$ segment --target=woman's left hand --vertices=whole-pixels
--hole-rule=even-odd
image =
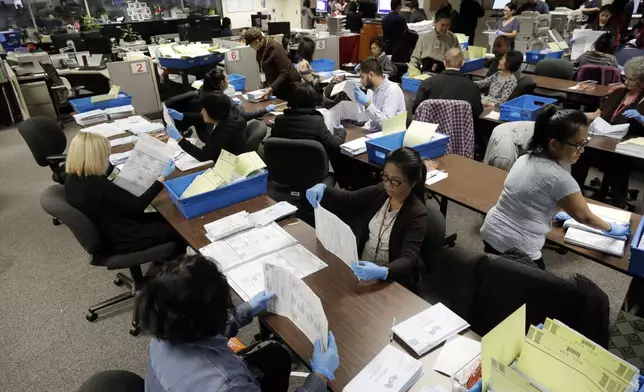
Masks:
[[[367,261],[359,261],[351,264],[351,268],[356,276],[360,280],[385,280],[388,276],[389,271],[388,268],[376,265],[377,264]]]
[[[644,116],[641,114],[635,109],[630,109],[625,111],[624,110],[623,116],[629,118],[633,119],[639,122],[640,123],[644,123]]]
[[[270,98],[273,92],[273,90],[270,86],[269,88],[267,88],[265,93],[263,97],[264,101],[265,100],[271,99]]]

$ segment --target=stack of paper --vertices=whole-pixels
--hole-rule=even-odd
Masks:
[[[82,126],[85,126],[98,123],[107,121],[109,116],[102,110],[98,109],[90,111],[72,115],[77,123]]]
[[[436,371],[451,377],[459,370],[481,354],[481,343],[477,341],[458,335],[457,335],[452,338],[448,339],[443,347],[433,368]]]
[[[304,282],[291,274],[288,270],[276,265],[265,263],[264,268],[265,289],[275,293],[277,297],[269,302],[268,311],[286,317],[294,323],[309,339],[313,343],[319,339],[322,346],[326,351],[328,340],[328,322],[320,299]]]
[[[127,144],[131,143],[135,143],[137,139],[137,136],[126,136],[119,138],[110,140],[110,146],[113,147]]]
[[[324,208],[319,204],[314,212],[316,231],[316,236],[323,246],[329,251],[335,255],[348,265],[358,261],[357,246],[356,238],[350,227],[335,215]]]
[[[369,139],[366,137],[362,137],[346,143],[341,145],[341,150],[351,156],[359,155],[366,152],[366,141]]]
[[[118,126],[113,123],[103,123],[80,129],[81,132],[85,132],[99,134],[107,138],[124,133]]]
[[[403,392],[408,390],[420,379],[423,374],[423,364],[403,351],[389,344],[353,379],[343,388],[343,392]]]
[[[438,303],[430,308],[416,315],[393,327],[393,332],[408,345],[420,356],[431,350],[450,337],[460,332],[469,327],[468,323],[441,303]]]
[[[126,151],[121,153],[115,153],[110,155],[109,159],[112,164],[112,165],[117,166],[125,163],[128,159],[132,151],[131,149],[130,151]]]
[[[261,210],[254,213],[250,214],[250,220],[254,225],[259,227],[264,226],[268,224],[284,217],[292,214],[297,211],[297,207],[285,201],[282,201],[272,206],[265,208]]]
[[[109,117],[109,118],[113,120],[131,116],[135,115],[134,107],[131,105],[126,105],[104,109],[104,111]]]
[[[639,137],[635,138],[629,139],[623,142],[618,143],[615,149],[616,152],[623,154],[637,157],[644,158],[644,137]]]
[[[249,214],[245,211],[240,211],[240,212],[204,225],[206,232],[206,237],[212,242],[222,239],[237,233],[254,227],[254,225],[249,218]]]
[[[601,117],[597,117],[589,126],[589,133],[593,135],[605,136],[617,139],[621,139],[625,137],[628,132],[630,126],[628,123],[624,124],[611,125]]]
[[[427,172],[426,180],[425,184],[429,186],[442,180],[448,177],[448,173],[441,170],[434,169]]]
[[[601,252],[621,257],[624,253],[627,237],[611,237],[601,230],[590,227],[577,222],[573,219],[569,219],[564,223],[564,227],[568,229],[564,238],[565,242],[569,243]],[[608,222],[613,223],[629,223],[631,218],[631,213],[623,210],[601,206],[593,204],[588,204],[589,209],[596,215]]]

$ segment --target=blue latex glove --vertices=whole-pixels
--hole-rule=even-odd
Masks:
[[[629,226],[629,224],[619,223],[613,223],[615,222],[611,223],[611,230],[606,232],[609,235],[617,237],[629,237],[631,233]]]
[[[335,378],[333,373],[339,366],[339,357],[335,340],[333,333],[329,330],[327,351],[323,352],[320,340],[316,339],[314,346],[313,355],[311,361],[311,369],[315,372],[321,374],[332,382]]]
[[[354,68],[354,72],[357,73],[358,73],[361,64],[356,64],[356,66]]]
[[[563,211],[561,211],[555,215],[553,219],[556,221],[561,222],[571,219],[573,218],[567,213]]]
[[[313,208],[317,208],[318,204],[322,199],[326,190],[327,186],[323,183],[319,183],[310,188],[306,192],[306,197],[309,202]]]
[[[241,104],[241,100],[237,98],[232,98],[233,102],[237,104]]]
[[[173,109],[168,109],[168,113],[172,119],[180,121],[183,120],[184,116],[184,114],[177,111]]]
[[[577,40],[571,39],[570,38],[569,44],[570,46],[574,45],[574,44],[576,41]]]
[[[389,271],[387,267],[379,266],[374,263],[367,261],[358,261],[360,262],[350,264],[354,273],[359,280],[384,280],[387,278]]]
[[[182,136],[175,126],[168,124],[167,129],[167,133],[169,137],[175,140],[178,140],[182,138]]]
[[[175,168],[174,160],[170,159],[164,168],[161,173],[162,176],[167,177],[171,174],[172,174]]]
[[[367,95],[356,85],[354,88],[354,93],[356,101],[357,101],[362,105],[366,105],[368,101]]]
[[[644,123],[644,116],[641,114],[635,109],[631,109],[624,111],[623,116],[629,118],[634,119],[640,123]]]
[[[263,290],[248,301],[248,303],[250,306],[252,315],[254,316],[267,309],[268,302],[276,296],[274,292]]]
[[[505,33],[501,32],[503,31],[497,30],[495,34],[497,36],[503,35]]]
[[[266,110],[267,112],[271,112],[275,111],[276,107],[276,105],[272,104],[270,104],[266,106]]]

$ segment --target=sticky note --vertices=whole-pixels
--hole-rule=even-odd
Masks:
[[[382,135],[384,136],[399,132],[405,131],[406,127],[407,112],[405,111],[393,117],[383,120],[382,127]]]

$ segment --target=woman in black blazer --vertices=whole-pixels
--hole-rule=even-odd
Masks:
[[[427,170],[418,153],[410,148],[404,147],[393,152],[388,156],[381,177],[382,183],[354,191],[346,191],[338,189],[326,189],[325,184],[318,184],[307,190],[307,198],[315,209],[320,202],[323,207],[336,214],[349,225],[356,236],[359,255],[362,260],[352,265],[353,273],[361,280],[394,280],[414,291],[417,280],[421,246],[425,236],[427,214],[425,204],[425,192],[424,185]]]
[[[244,131],[247,124],[245,119],[241,116],[230,112],[230,101],[228,97],[221,92],[215,92],[213,93],[204,95],[201,100],[202,109],[201,113],[203,120],[206,124],[212,124],[214,127],[209,133],[204,141],[205,145],[201,148],[197,147],[189,141],[183,138],[175,126],[168,125],[167,132],[169,137],[178,141],[179,146],[187,153],[196,159],[202,162],[210,160],[217,161],[222,149],[236,155],[243,153],[245,147],[246,139]]]
[[[110,254],[122,254],[142,250],[171,241],[186,246],[181,238],[158,212],[146,213],[144,211],[163,188],[163,181],[175,168],[171,160],[158,178],[147,191],[138,197],[116,185],[107,178],[112,167],[109,162],[110,148],[109,141],[103,136],[90,133],[78,133],[71,142],[66,161],[67,178],[65,184],[66,198],[69,204],[87,216],[97,228],[100,236],[103,250]]]

